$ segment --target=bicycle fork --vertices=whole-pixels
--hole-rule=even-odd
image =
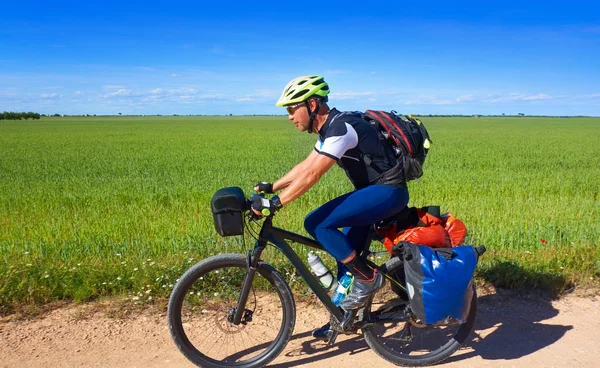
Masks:
[[[258,262],[263,251],[266,246],[257,241],[254,251],[249,250],[246,258],[247,272],[243,282],[241,291],[238,300],[236,309],[231,322],[235,325],[239,325],[241,322],[245,314],[245,308],[246,304],[258,266]]]

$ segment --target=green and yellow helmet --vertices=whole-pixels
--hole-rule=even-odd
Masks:
[[[327,102],[327,96],[330,92],[329,87],[322,76],[311,76],[303,76],[295,78],[288,83],[284,89],[282,94],[275,106],[286,106],[304,101],[314,96],[322,97]]]

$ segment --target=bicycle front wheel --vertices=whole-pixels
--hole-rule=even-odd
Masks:
[[[205,259],[192,267],[182,276],[175,286],[170,298],[167,312],[170,332],[175,343],[181,352],[196,365],[203,367],[259,367],[267,364],[281,353],[291,337],[295,323],[295,304],[290,288],[281,274],[271,266],[261,262],[255,275],[245,308],[240,325],[232,324],[243,282],[247,272],[246,257],[238,254],[226,254]]]

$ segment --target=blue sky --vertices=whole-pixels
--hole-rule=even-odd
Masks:
[[[3,4],[0,32],[0,110],[71,114],[283,114],[274,105],[285,84],[294,76],[312,74],[324,75],[332,90],[329,105],[348,110],[393,109],[405,113],[434,114],[495,114],[600,115],[600,4],[596,1],[523,1],[453,2],[379,1],[241,2],[235,1],[153,2],[115,1],[92,2],[23,1]]]

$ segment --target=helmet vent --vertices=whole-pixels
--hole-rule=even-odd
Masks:
[[[295,99],[300,97],[304,95],[309,91],[305,89],[300,91],[291,97],[293,98],[291,99]]]

